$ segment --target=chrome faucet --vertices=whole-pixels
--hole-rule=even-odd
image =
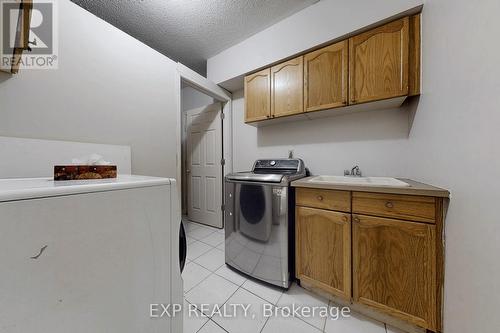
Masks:
[[[350,170],[352,171],[346,170],[344,172],[344,176],[362,177],[362,173],[359,167],[357,165]]]

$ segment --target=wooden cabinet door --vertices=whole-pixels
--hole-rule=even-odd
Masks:
[[[353,291],[354,301],[364,304],[419,326],[436,331],[436,252],[435,229],[434,225],[358,215],[353,215]]]
[[[271,113],[272,117],[280,117],[303,113],[303,56],[298,57],[275,66],[271,68]]]
[[[270,69],[268,68],[261,71],[245,77],[244,89],[245,91],[245,122],[252,122],[270,118],[271,114],[270,87]]]
[[[314,111],[339,107],[347,105],[348,101],[348,40],[346,40],[304,55],[304,108],[306,112]]]
[[[296,207],[296,266],[297,276],[300,280],[346,300],[351,300],[351,216],[348,214],[312,208]]]
[[[408,95],[409,55],[409,18],[407,17],[355,36],[349,39],[350,54],[349,58],[350,96],[350,104],[361,103]]]

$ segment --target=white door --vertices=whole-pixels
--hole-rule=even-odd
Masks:
[[[221,103],[217,103],[201,108],[187,111],[186,127],[187,143],[187,153],[186,174],[188,189],[188,203],[188,218],[193,221],[212,226],[222,228],[222,212],[221,208],[222,202],[222,132]]]

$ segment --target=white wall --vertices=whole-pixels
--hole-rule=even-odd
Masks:
[[[406,174],[405,166],[406,162],[400,158],[405,154],[404,147],[408,137],[408,112],[401,109],[378,111],[320,119],[300,121],[258,128],[244,124],[244,103],[243,90],[233,93],[233,145],[234,167],[235,171],[244,171],[250,169],[256,158],[274,158],[278,157],[287,158],[289,150],[294,150],[295,156],[303,159],[313,174],[343,174],[344,169],[349,169],[357,164],[361,167],[363,172],[371,175],[384,176],[402,176]]]
[[[498,332],[500,328],[500,317],[497,312],[500,307],[500,259],[500,226],[497,209],[500,199],[499,181],[495,178],[500,170],[500,112],[500,70],[498,66],[500,46],[497,42],[500,26],[497,15],[500,11],[500,2],[496,0],[485,0],[478,2],[447,0],[428,0],[424,9],[423,44],[423,67],[424,89],[410,135],[407,156],[410,176],[449,188],[453,192],[447,225],[445,315],[446,332]]]
[[[117,166],[118,173],[125,174],[131,174],[131,151],[129,146],[83,143],[60,141],[17,138],[0,136],[0,179],[9,178],[13,178],[52,177],[54,172],[54,166],[72,164],[74,159],[88,159],[95,154],[102,156],[103,160]]]
[[[256,158],[265,157],[286,156],[288,149],[293,147],[297,156],[303,158],[315,174],[342,174],[343,169],[358,163],[366,174],[408,177],[447,188],[452,194],[446,225],[446,263],[444,333],[497,332],[500,326],[500,316],[496,313],[500,306],[500,259],[500,225],[496,208],[500,200],[500,183],[496,178],[500,167],[499,132],[500,116],[500,68],[497,63],[500,46],[497,42],[500,25],[496,15],[500,10],[500,2],[496,0],[484,0],[479,3],[462,0],[427,0],[423,11],[423,92],[419,101],[403,109],[354,114],[326,119],[293,123],[259,129],[243,124],[243,95],[241,91],[234,94],[233,111],[234,166],[239,171],[249,169]],[[353,10],[358,2],[339,1],[339,13],[351,13],[349,19],[357,21],[357,16],[365,14]],[[213,77],[224,80],[229,73],[224,70],[218,74],[211,72]],[[246,55],[245,59],[260,58],[260,50]],[[316,19],[311,18],[311,26]]]
[[[216,83],[222,83],[295,54],[332,40],[352,32],[423,4],[424,0],[322,0],[274,25],[208,59],[207,66],[207,78]],[[228,90],[232,87],[227,85]]]
[[[216,101],[211,97],[189,86],[187,86],[182,88],[181,92],[181,96],[182,110],[185,111],[190,110],[212,104]]]
[[[0,135],[6,136],[127,145],[132,147],[132,173],[176,177],[176,130],[176,104],[174,81],[177,66],[174,62],[67,0],[59,1],[59,69],[51,71],[22,70],[14,77],[0,72]]]

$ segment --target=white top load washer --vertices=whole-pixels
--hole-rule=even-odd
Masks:
[[[150,318],[151,304],[182,304],[182,284],[179,260],[179,236],[181,219],[175,180],[140,176],[121,176],[108,180],[55,182],[47,178],[25,179],[0,179],[0,331],[7,333],[49,332],[58,333],[118,332],[122,333],[153,332],[182,332],[182,312],[174,318]]]

